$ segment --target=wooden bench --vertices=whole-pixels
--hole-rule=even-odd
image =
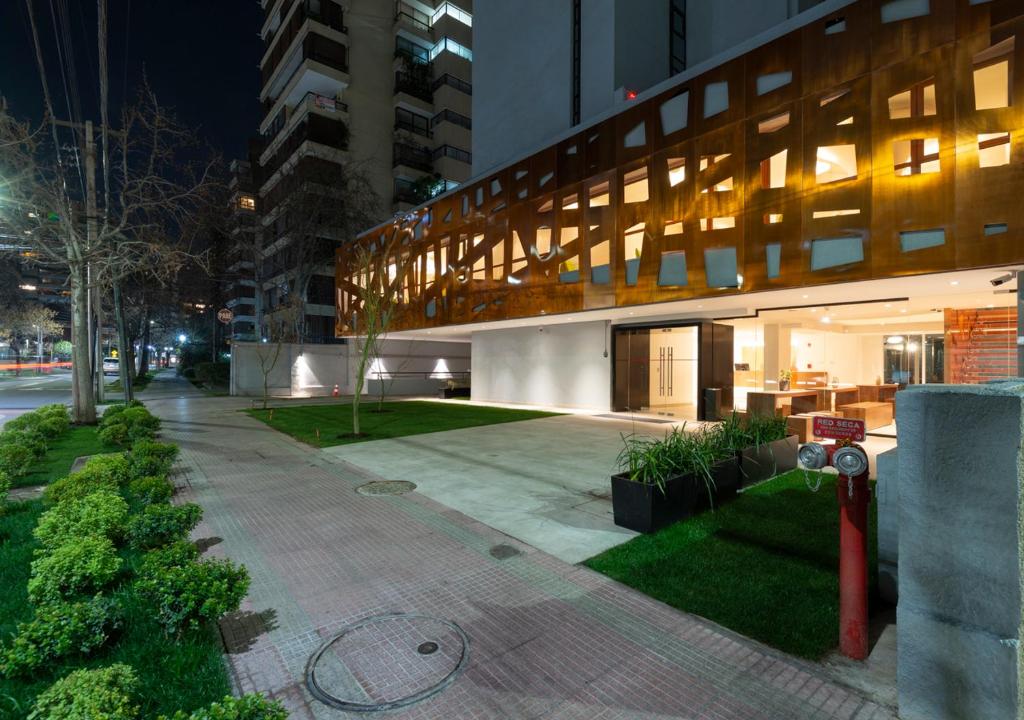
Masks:
[[[844,405],[839,408],[844,418],[864,420],[866,430],[871,430],[893,423],[893,405],[888,402],[860,402],[852,404]]]

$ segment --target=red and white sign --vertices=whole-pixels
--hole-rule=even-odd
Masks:
[[[818,437],[833,439],[846,439],[854,441],[864,441],[866,429],[864,420],[823,416],[815,416],[813,422],[813,434]]]

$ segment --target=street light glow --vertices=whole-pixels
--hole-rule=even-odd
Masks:
[[[179,334],[178,338],[179,342],[180,343],[184,344],[186,341],[186,335],[184,334]]]

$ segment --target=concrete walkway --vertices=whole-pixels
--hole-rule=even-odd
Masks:
[[[783,656],[703,620],[676,611],[586,569],[562,562],[415,492],[400,496],[366,497],[354,490],[374,476],[329,454],[311,450],[235,411],[242,402],[202,396],[185,382],[164,373],[143,396],[164,422],[163,436],[182,445],[182,499],[201,502],[207,514],[196,535],[208,552],[246,563],[253,578],[243,611],[223,624],[231,671],[239,691],[259,690],[284,701],[295,718],[338,718],[350,716],[313,701],[303,685],[305,661],[323,640],[358,618],[389,613],[417,613],[450,620],[460,625],[470,639],[469,665],[452,685],[433,698],[387,715],[400,718],[623,719],[790,720],[808,718],[893,719],[892,712],[825,678],[819,667]],[[408,675],[409,654],[401,652],[411,638],[394,636],[368,660],[370,671]],[[369,692],[367,679],[352,671],[350,692]]]
[[[414,481],[418,492],[569,563],[577,563],[634,537],[636,533],[613,524],[609,479],[622,443],[621,435],[633,433],[662,436],[670,425],[635,423],[578,415],[554,417],[325,448],[324,453],[387,479]]]

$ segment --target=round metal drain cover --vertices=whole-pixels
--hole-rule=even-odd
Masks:
[[[363,495],[372,496],[398,495],[410,492],[416,489],[416,484],[406,481],[373,481],[360,486],[356,488],[356,492]]]
[[[449,686],[465,668],[469,655],[469,639],[459,626],[447,620],[419,615],[400,614],[370,617],[348,626],[322,644],[306,664],[306,685],[316,699],[334,708],[354,712],[373,712],[405,707],[433,696]]]

